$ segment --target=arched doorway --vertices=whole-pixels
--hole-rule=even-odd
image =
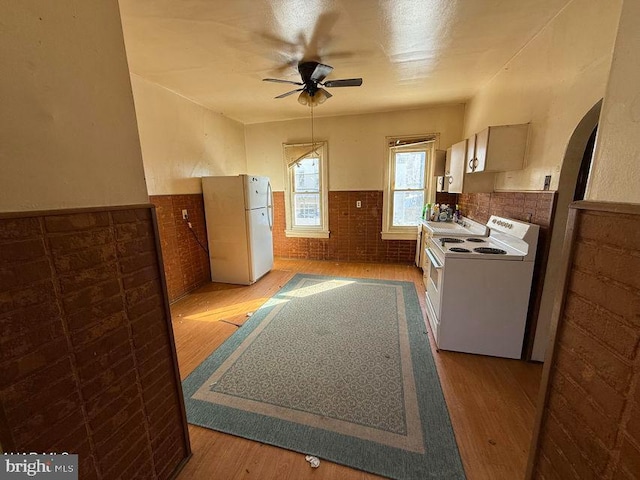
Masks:
[[[560,274],[559,267],[566,227],[569,204],[576,199],[583,198],[586,187],[595,145],[597,128],[602,104],[601,100],[584,115],[575,129],[568,143],[562,163],[557,194],[557,200],[553,222],[552,232],[543,288],[533,341],[530,347],[531,360],[544,361],[548,339],[548,333]]]

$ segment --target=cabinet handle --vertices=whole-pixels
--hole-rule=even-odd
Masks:
[[[469,161],[469,169],[472,170],[473,170],[473,159]]]
[[[448,180],[448,181],[450,185],[453,181],[453,178],[450,176]]]

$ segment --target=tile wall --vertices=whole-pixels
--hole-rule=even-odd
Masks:
[[[0,365],[0,442],[5,451],[34,452],[74,452],[80,459],[79,479],[123,478],[170,478],[189,453],[173,339],[160,270],[151,206],[144,207],[84,210],[80,213],[56,213],[0,218]]]
[[[329,196],[329,219],[330,239],[289,238],[285,237],[285,215],[284,192],[274,192],[274,254],[278,257],[319,260],[330,260],[350,262],[374,262],[408,264],[413,263],[415,254],[415,241],[407,241],[397,240],[385,241],[381,239],[382,213],[382,191],[330,191]],[[357,200],[361,201],[361,208],[356,208]]]
[[[173,302],[195,289],[210,281],[210,268],[208,255],[203,247],[207,248],[207,237],[204,212],[204,206],[202,194],[187,194],[183,195],[172,195],[150,196],[150,200],[156,207],[158,222],[169,300]],[[189,229],[187,222],[182,217],[182,209],[187,210],[193,230]]]
[[[586,205],[579,210],[575,229],[574,252],[570,261],[564,305],[559,317],[554,358],[550,366],[548,398],[544,408],[533,477],[537,479],[560,480],[596,478],[601,479],[631,479],[640,477],[640,320],[640,210],[633,214],[611,211],[591,210],[587,202],[578,202]]]

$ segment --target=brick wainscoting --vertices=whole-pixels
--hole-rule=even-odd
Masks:
[[[329,219],[330,239],[289,238],[285,237],[285,215],[284,192],[274,192],[274,255],[279,257],[304,259],[361,262],[376,262],[408,264],[413,263],[415,254],[415,241],[404,241],[400,240],[382,241],[381,235],[383,203],[381,191],[331,191],[329,195]],[[362,202],[361,208],[355,208],[358,200]]]
[[[640,207],[630,205],[578,202],[570,210],[567,228],[572,250],[563,253],[564,294],[558,301],[554,319],[555,333],[555,347],[548,356],[543,375],[542,394],[527,478],[554,480],[585,479],[640,479],[640,317]]]
[[[100,209],[36,214],[3,214],[0,220],[0,442],[5,451],[26,452],[71,452],[80,455],[80,479],[131,478],[169,478],[190,454],[172,332],[160,267],[151,205],[136,207]]]
[[[182,195],[170,195],[150,196],[150,200],[156,207],[159,233],[162,249],[169,301],[173,302],[193,290],[210,281],[210,267],[208,255],[198,243],[198,239],[202,246],[207,247],[207,237],[205,221],[203,198],[202,194],[184,194]],[[190,231],[187,223],[182,216],[182,209],[187,210],[194,231]]]
[[[463,215],[484,224],[488,221],[491,214],[540,225],[540,230],[534,270],[532,295],[530,301],[527,329],[525,337],[525,358],[528,358],[533,346],[533,339],[529,332],[534,331],[538,316],[542,294],[551,238],[551,232],[556,200],[556,192],[496,192],[486,193],[458,194],[458,203]]]

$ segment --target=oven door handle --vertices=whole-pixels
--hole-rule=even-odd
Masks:
[[[427,255],[432,265],[437,269],[439,269],[443,267],[443,265],[439,263],[439,262],[435,256],[432,252],[430,248],[426,248],[428,249],[425,249]]]

